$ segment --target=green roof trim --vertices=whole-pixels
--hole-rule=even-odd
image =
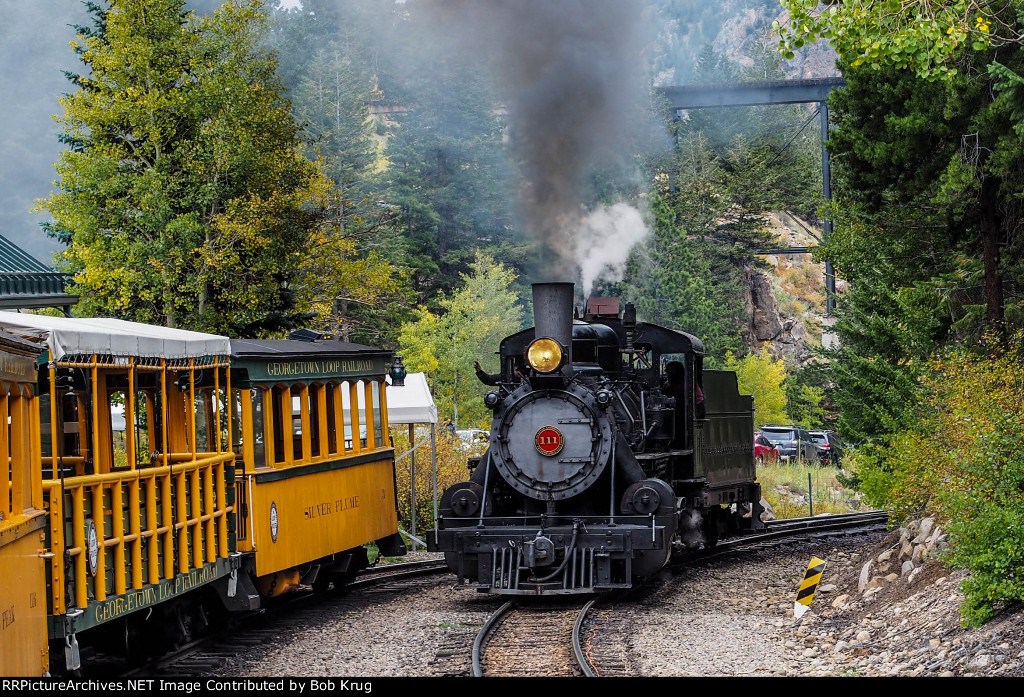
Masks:
[[[66,292],[69,276],[37,260],[6,238],[0,235],[0,309],[31,309],[49,307],[59,307],[66,308],[77,303],[78,298]]]

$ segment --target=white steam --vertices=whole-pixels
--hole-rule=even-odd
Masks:
[[[581,219],[572,236],[574,243],[572,258],[580,270],[583,298],[589,297],[595,283],[601,279],[616,281],[622,280],[630,251],[634,245],[640,242],[650,233],[640,211],[626,203],[618,203],[611,206],[601,206]]]

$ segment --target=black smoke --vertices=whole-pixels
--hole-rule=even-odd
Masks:
[[[645,230],[634,229],[641,216],[601,214],[601,222],[592,217],[598,210],[594,174],[622,182],[634,180],[637,143],[649,112],[644,109],[646,90],[644,49],[648,38],[644,1],[628,0],[424,0],[433,7],[440,35],[476,52],[493,73],[508,110],[512,142],[522,173],[521,212],[527,231],[563,261],[581,269],[586,284],[588,263],[613,272]],[[612,232],[592,229],[618,220],[632,227]],[[565,278],[565,263],[554,263],[544,276]],[[594,246],[604,247],[595,257]]]

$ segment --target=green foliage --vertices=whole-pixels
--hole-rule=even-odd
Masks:
[[[804,384],[791,384],[787,381],[785,393],[786,392],[787,413],[791,422],[809,428],[823,428],[827,412],[821,406],[824,394],[823,389]]]
[[[991,63],[995,51],[970,51],[958,56],[962,66],[972,66],[943,82],[930,82],[886,64],[872,68],[844,66],[847,85],[830,99],[835,126],[828,141],[834,163],[836,202],[831,212],[836,226],[824,252],[840,274],[854,282],[839,301],[836,324],[841,346],[830,354],[834,401],[841,411],[840,431],[856,442],[876,439],[882,455],[892,444],[892,435],[907,429],[920,418],[914,411],[920,378],[932,353],[945,347],[976,343],[986,330],[1000,333],[1020,324],[1020,298],[1003,290],[1015,287],[1024,276],[1019,253],[1022,243],[1019,227],[1021,175],[1024,152],[1012,115],[1020,106],[1011,80],[993,100],[994,85],[980,67]],[[1018,73],[1024,64],[1021,47],[1002,49],[1000,59]]]
[[[786,410],[791,422],[813,429],[838,430],[838,416],[831,393],[834,386],[831,381],[832,377],[828,362],[819,358],[808,362],[787,376],[784,385],[787,403]]]
[[[865,443],[875,438],[885,448],[889,434],[913,422],[916,417],[913,407],[917,389],[918,364],[891,363],[879,358],[861,356],[844,347],[836,351],[831,360],[835,401],[840,411],[839,430],[848,440]]]
[[[953,59],[963,47],[981,52],[992,45],[1020,39],[1020,34],[1007,24],[1018,11],[1012,2],[984,0],[887,0],[782,0],[782,5],[790,14],[787,25],[773,24],[780,35],[779,49],[784,57],[792,58],[795,50],[820,39],[826,39],[843,59],[854,67],[864,64],[874,67],[890,65],[900,70],[909,70],[928,80],[948,79],[958,75]]]
[[[754,398],[754,425],[756,429],[767,423],[786,423],[789,419],[786,411],[787,399],[783,384],[786,378],[786,368],[781,360],[773,360],[766,347],[760,354],[753,354],[737,359],[731,352],[727,352],[724,369],[736,371],[740,394],[751,394]]]
[[[524,314],[512,287],[516,277],[508,268],[481,253],[471,265],[471,275],[462,274],[463,286],[450,296],[441,295],[438,302],[443,311],[437,315],[422,306],[416,310],[417,320],[403,326],[400,335],[401,349],[405,364],[410,372],[427,372],[439,413],[451,417],[458,427],[490,427],[490,413],[483,403],[482,397],[488,388],[478,381],[472,364],[478,360],[484,369],[492,373],[498,370],[496,351],[502,338],[520,330]]]
[[[935,506],[949,521],[947,529],[953,544],[949,562],[970,570],[971,575],[964,585],[964,617],[969,624],[978,625],[988,620],[1007,602],[1024,600],[1024,475],[1024,367],[1020,359],[1021,335],[1017,336],[1015,353],[984,357],[956,354],[935,367],[941,376],[933,387],[933,400],[942,406],[934,421],[941,430],[932,437],[932,442],[945,435],[953,449],[942,471],[943,481],[956,484],[941,487]]]
[[[398,336],[389,330],[389,321],[403,316],[402,307],[409,302],[409,287],[404,275],[381,253],[375,250],[363,251],[356,236],[344,234],[339,227],[323,226],[309,236],[309,250],[298,270],[296,289],[298,306],[312,314],[310,326],[325,330],[343,340],[380,346],[393,346]]]
[[[301,321],[291,286],[311,232],[322,223],[331,185],[317,165],[300,155],[300,135],[275,75],[276,59],[262,47],[266,25],[261,2],[233,0],[207,18],[185,12],[182,0],[114,0],[109,11],[96,10],[98,30],[82,33],[75,47],[88,72],[76,78],[76,91],[61,99],[63,138],[75,146],[63,153],[57,167],[60,191],[39,202],[55,219],[50,232],[70,246],[62,255],[62,268],[73,273],[80,311],[215,332],[249,335],[276,331]]]
[[[930,362],[922,376],[919,396],[913,406],[920,418],[891,436],[890,448],[874,444],[860,448],[851,461],[861,482],[860,487],[870,502],[888,508],[899,521],[927,512],[946,522],[952,545],[947,561],[972,572],[964,586],[964,621],[976,625],[988,620],[1007,602],[1024,600],[1024,577],[1020,572],[1024,557],[1024,453],[1024,366],[1021,362],[1021,335],[1017,336],[1008,349],[987,355],[957,349]]]
[[[947,528],[954,545],[948,558],[950,563],[969,569],[972,575],[961,586],[965,596],[962,612],[966,623],[976,626],[988,621],[1007,603],[1024,601],[1024,464],[1024,420],[1019,412],[996,414],[992,432],[975,443],[977,448],[963,464],[969,483],[967,487],[947,490],[941,498],[952,516]],[[1024,402],[1018,401],[1019,410]]]

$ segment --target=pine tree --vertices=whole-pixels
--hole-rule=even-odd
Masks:
[[[266,23],[261,2],[233,0],[209,17],[185,12],[183,0],[113,0],[108,10],[94,9],[99,30],[81,33],[76,48],[86,69],[77,79],[77,90],[61,99],[63,138],[76,146],[63,153],[57,165],[60,191],[39,203],[53,215],[52,233],[70,245],[63,255],[63,268],[74,273],[81,310],[134,320],[238,335],[271,332],[299,322],[291,286],[311,235],[324,221],[330,183],[317,166],[300,154],[301,136],[275,74],[276,58],[263,47]]]

